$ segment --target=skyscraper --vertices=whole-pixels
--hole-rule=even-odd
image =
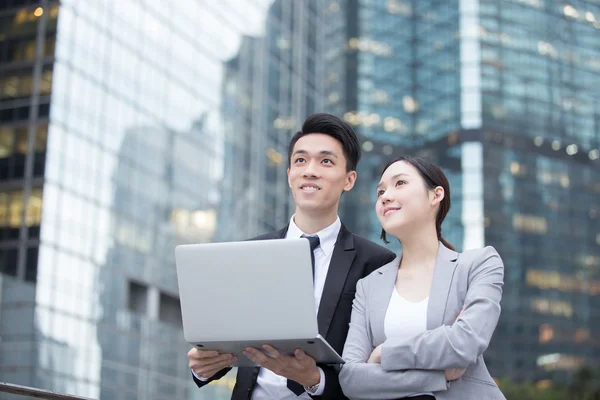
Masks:
[[[0,322],[0,373],[3,381],[103,399],[228,398],[233,384],[229,376],[200,392],[192,381],[185,356],[190,347],[183,339],[173,252],[176,244],[245,238],[286,224],[291,211],[285,171],[287,140],[305,117],[321,107],[321,68],[316,55],[319,51],[317,2],[265,1],[182,2],[62,1],[6,0],[0,3]]]
[[[224,240],[248,238],[259,232],[273,231],[286,225],[294,210],[287,181],[287,144],[307,116],[321,110],[323,102],[323,63],[319,56],[322,48],[321,29],[323,23],[319,10],[319,2],[314,0],[299,2],[276,0],[270,7],[266,16],[263,36],[243,36],[238,52],[225,65],[222,111],[225,125],[225,158],[221,205],[224,211],[220,215],[217,239]]]
[[[329,0],[326,13],[332,22],[326,28],[328,63],[337,67],[326,71],[326,95],[330,109],[344,116],[360,133],[365,154],[359,170],[358,187],[346,199],[344,218],[354,230],[376,240],[380,227],[373,212],[375,187],[383,162],[403,153],[423,156],[441,165],[449,177],[452,191],[452,208],[444,225],[444,236],[461,250],[488,245],[496,246],[506,265],[502,318],[486,356],[492,375],[520,380],[568,379],[572,371],[585,364],[598,363],[600,354],[599,274],[600,270],[600,210],[598,199],[600,192],[600,91],[600,9],[596,1],[563,2],[534,0],[494,1],[472,0],[445,1],[359,0]]]

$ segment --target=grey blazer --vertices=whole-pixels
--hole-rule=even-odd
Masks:
[[[440,242],[428,304],[427,319],[427,331],[410,339],[386,338],[384,331],[384,319],[396,280],[400,257],[380,268],[358,282],[354,302],[349,332],[342,356],[346,362],[342,367],[339,377],[344,394],[351,399],[396,399],[421,393],[433,393],[437,400],[506,400],[491,377],[485,365],[482,354],[487,348],[500,316],[500,302],[502,294],[504,267],[501,258],[493,247],[458,253],[447,248]],[[453,368],[468,368],[460,380],[446,382],[443,370]],[[367,361],[373,349],[382,343],[381,364],[368,364]],[[455,322],[464,305],[463,315]]]

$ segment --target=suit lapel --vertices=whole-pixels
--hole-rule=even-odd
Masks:
[[[318,330],[321,335],[326,338],[332,319],[349,272],[351,269],[356,253],[353,237],[349,230],[342,224],[334,248],[326,279],[320,304],[317,316],[318,326]]]
[[[449,292],[455,270],[457,266],[458,253],[447,248],[440,242],[430,293],[427,315],[427,329],[431,330],[442,325]]]
[[[369,302],[368,307],[371,312],[370,322],[373,339],[373,343],[376,345],[383,343],[386,339],[384,328],[385,317],[388,307],[395,285],[399,263],[402,257],[398,257],[378,271],[379,276],[377,278],[379,283],[372,285],[377,289],[364,294]]]
[[[275,239],[284,239],[286,236],[289,226],[289,224],[283,228],[277,231],[273,232],[273,235]]]

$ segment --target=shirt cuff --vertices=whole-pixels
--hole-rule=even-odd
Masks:
[[[205,382],[207,382],[209,379],[203,377],[197,374],[196,373],[192,368],[191,371],[194,377],[200,381]]]
[[[323,370],[319,367],[318,368],[320,374],[320,378],[319,385],[316,391],[312,392],[306,387],[304,387],[305,391],[309,394],[313,396],[320,396],[323,394],[325,386],[325,375]]]

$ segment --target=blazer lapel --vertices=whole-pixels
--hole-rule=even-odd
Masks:
[[[326,338],[334,312],[336,308],[345,283],[356,254],[353,237],[349,230],[342,224],[334,248],[326,279],[320,304],[317,316],[319,334]]]
[[[440,241],[430,294],[427,313],[427,329],[431,330],[442,325],[449,292],[455,270],[457,266],[458,253],[445,247]]]
[[[378,345],[385,342],[386,338],[384,328],[385,317],[392,294],[395,289],[395,283],[398,271],[398,268],[401,257],[398,257],[378,271],[379,276],[377,276],[378,282],[372,286],[377,289],[364,294],[369,302],[368,308],[371,312],[370,322],[373,339],[373,344]]]
[[[283,228],[277,231],[273,232],[273,235],[275,239],[284,239],[286,236],[289,226],[289,224]]]

